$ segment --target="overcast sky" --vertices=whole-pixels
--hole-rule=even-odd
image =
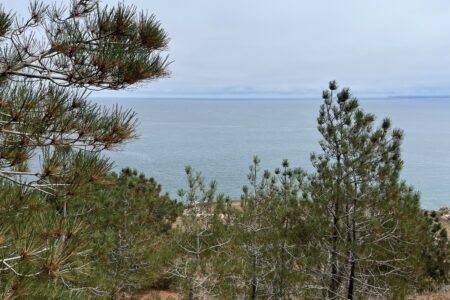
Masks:
[[[170,78],[146,84],[126,93],[131,95],[162,96],[207,96],[211,95],[228,96],[308,96],[317,95],[330,79],[335,79],[343,85],[349,86],[360,95],[450,95],[450,1],[446,0],[343,0],[339,1],[263,0],[124,0],[125,4],[132,4],[156,15],[171,38],[169,53],[172,64],[170,68],[172,74]],[[26,13],[28,0],[1,1],[6,8]],[[118,1],[104,0],[103,4],[113,5]]]

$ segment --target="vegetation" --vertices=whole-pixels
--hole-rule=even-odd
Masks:
[[[88,90],[120,89],[143,80],[156,79],[166,75],[167,59],[163,54],[168,41],[165,33],[153,16],[147,16],[121,4],[112,8],[101,8],[95,0],[73,0],[70,6],[47,5],[37,2],[31,3],[30,18],[23,21],[0,9],[0,34],[3,47],[0,56],[0,247],[0,297],[5,299],[44,298],[72,299],[101,298],[120,299],[151,289],[173,289],[188,299],[403,299],[412,293],[436,288],[449,283],[450,251],[447,234],[435,212],[423,212],[420,208],[419,194],[400,179],[402,131],[392,128],[389,118],[377,123],[374,115],[364,112],[346,87],[340,90],[333,80],[324,92],[317,122],[322,152],[311,154],[312,172],[290,166],[286,159],[274,172],[261,170],[260,160],[255,157],[249,170],[248,182],[238,203],[216,193],[216,182],[206,184],[203,177],[190,167],[186,168],[188,188],[179,192],[179,202],[171,199],[154,180],[134,170],[124,169],[120,174],[110,173],[111,163],[100,152],[135,138],[135,113],[118,108],[104,109],[86,100]]]
[[[180,190],[179,195],[187,206],[173,235],[174,246],[178,254],[168,270],[170,277],[175,279],[178,286],[187,299],[191,300],[205,297],[206,296],[218,296],[218,286],[221,282],[220,273],[214,268],[221,263],[224,252],[224,248],[230,241],[225,229],[226,223],[224,217],[229,214],[222,195],[215,196],[216,184],[213,180],[209,185],[204,184],[204,179],[200,173],[195,173],[190,166],[185,168],[188,181],[188,190]]]
[[[413,292],[433,289],[448,282],[449,245],[446,233],[439,224],[436,213],[423,213],[419,204],[419,194],[398,178],[402,169],[401,151],[402,131],[391,128],[391,120],[385,119],[376,127],[374,115],[364,112],[348,89],[337,90],[337,83],[330,82],[329,89],[323,92],[323,104],[319,110],[318,129],[323,138],[320,143],[323,152],[311,154],[311,161],[316,171],[309,174],[302,169],[290,167],[286,160],[273,173],[260,170],[260,160],[255,156],[249,172],[249,186],[244,186],[239,208],[222,210],[214,210],[214,185],[206,190],[201,182],[188,168],[189,188],[188,207],[183,218],[181,235],[189,242],[181,245],[183,270],[191,270],[185,264],[189,262],[195,266],[191,273],[178,276],[183,283],[189,278],[191,283],[178,286],[188,299],[215,297],[226,299],[367,299],[371,297],[386,299],[403,299]],[[203,192],[197,199],[197,189]],[[220,230],[220,224],[227,225]]]
[[[417,286],[419,290],[431,291],[444,284],[448,284],[450,273],[450,247],[447,230],[443,227],[440,221],[440,217],[438,212],[434,211],[429,212],[425,210],[424,214],[426,223],[420,225],[423,226],[422,230],[428,233],[424,235],[423,240],[419,241],[421,244],[421,250],[422,258],[425,268],[423,278],[420,282],[420,285]]]
[[[235,242],[232,258],[234,268],[229,276],[235,278],[233,289],[236,293],[235,297],[241,297],[253,299],[268,298],[286,299],[297,295],[297,288],[305,278],[297,267],[304,257],[304,242],[308,238],[300,234],[307,227],[298,214],[302,209],[298,193],[300,192],[304,177],[303,171],[299,169],[295,170],[290,169],[287,161],[283,161],[283,166],[272,174],[268,171],[260,172],[260,161],[258,157],[254,157],[248,177],[250,186],[244,186],[241,201],[241,210],[235,213]]]
[[[321,220],[319,248],[326,253],[323,261],[316,270],[321,281],[316,283],[322,287],[323,297],[330,299],[344,298],[351,299],[372,296],[395,298],[403,297],[412,284],[406,274],[410,273],[408,267],[413,262],[420,261],[420,252],[410,248],[415,239],[411,220],[421,219],[421,215],[418,198],[411,189],[399,181],[399,175],[402,165],[400,154],[402,131],[391,128],[390,119],[384,119],[378,129],[374,127],[375,116],[365,113],[359,108],[357,98],[352,98],[348,89],[342,89],[334,99],[337,86],[335,82],[330,82],[329,89],[323,92],[324,103],[319,110],[318,128],[323,137],[320,143],[324,153],[312,156],[312,162],[316,169],[316,173],[312,175],[309,195],[315,218]]]
[[[89,185],[103,182],[112,164],[99,153],[104,149],[110,149],[135,137],[136,118],[134,113],[117,107],[106,109],[87,101],[89,90],[120,89],[143,80],[157,79],[166,75],[167,59],[161,52],[166,49],[168,41],[166,34],[154,17],[137,12],[135,8],[121,5],[111,8],[101,8],[96,0],[74,0],[66,5],[47,5],[37,1],[30,3],[30,17],[23,19],[0,8],[0,42],[2,46],[0,53],[0,176],[3,180],[1,189],[0,282],[2,297],[13,298],[23,295],[46,297],[63,297],[60,292],[80,293],[85,291],[100,294],[96,286],[85,285],[86,269],[91,259],[90,237],[87,227],[79,218],[77,194],[85,196]]]
[[[161,195],[161,187],[151,178],[147,178],[133,170],[125,169],[118,175],[114,173],[107,177],[108,185],[94,185],[89,193],[89,198],[83,197],[75,201],[80,205],[79,210],[85,213],[78,218],[90,229],[90,242],[92,253],[91,271],[89,281],[96,284],[97,288],[102,291],[102,295],[115,299],[140,289],[160,287],[165,287],[167,278],[160,270],[166,268],[177,252],[170,243],[169,232],[183,208],[182,204],[171,199],[166,195]]]

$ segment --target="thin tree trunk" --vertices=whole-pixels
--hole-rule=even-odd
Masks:
[[[337,253],[338,231],[339,215],[338,217],[339,209],[339,202],[337,198],[334,204],[333,226],[332,241],[331,264],[331,281],[328,298],[332,299],[336,297],[337,292],[339,284],[338,274]]]
[[[328,291],[328,299],[334,299],[336,298],[340,283],[340,277],[338,273],[338,257],[337,253],[338,235],[338,228],[340,220],[340,215],[339,217],[340,209],[339,203],[340,193],[340,184],[341,180],[340,175],[337,184],[337,193],[336,198],[334,203],[333,214],[334,212],[333,219],[332,242],[331,263],[331,279],[330,288]],[[337,164],[340,165],[340,161],[341,159],[339,154],[337,157]]]
[[[347,299],[352,300],[354,295],[355,275],[355,271],[356,263],[354,250],[351,251],[350,260],[350,271],[348,288]],[[357,188],[357,184],[355,179],[355,196],[353,200],[353,214],[351,228],[351,238],[353,243],[357,242],[356,241],[356,227],[355,216],[356,212]]]
[[[252,260],[253,276],[251,286],[252,284],[252,289],[251,298],[252,300],[256,300],[257,292],[257,286],[256,269],[256,257],[257,256],[253,255]]]
[[[348,290],[347,299],[352,300],[353,298],[354,290],[354,286],[355,268],[356,264],[353,252],[351,258],[351,265],[350,270],[349,281]]]

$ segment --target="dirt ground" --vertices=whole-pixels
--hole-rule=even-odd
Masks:
[[[419,295],[413,296],[409,299],[414,300],[450,300],[450,291],[441,291],[443,292],[432,293]]]
[[[142,300],[150,300],[154,299],[165,300],[181,300],[182,298],[180,295],[174,292],[168,291],[151,291],[140,296],[139,299]]]

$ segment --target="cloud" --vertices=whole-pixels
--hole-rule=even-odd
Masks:
[[[189,0],[151,0],[124,0],[125,3],[131,4],[155,14],[171,37],[169,54],[173,61],[171,78],[143,85],[129,93],[135,95],[140,93],[152,96],[228,94],[264,94],[305,95],[315,90],[320,91],[329,79],[335,79],[363,94],[450,93],[450,2],[445,0],[435,1],[407,0],[389,1],[385,0],[371,1],[345,0],[341,1],[255,0]],[[5,6],[25,12],[25,1],[8,2]],[[102,4],[114,5],[117,1],[106,1]]]

